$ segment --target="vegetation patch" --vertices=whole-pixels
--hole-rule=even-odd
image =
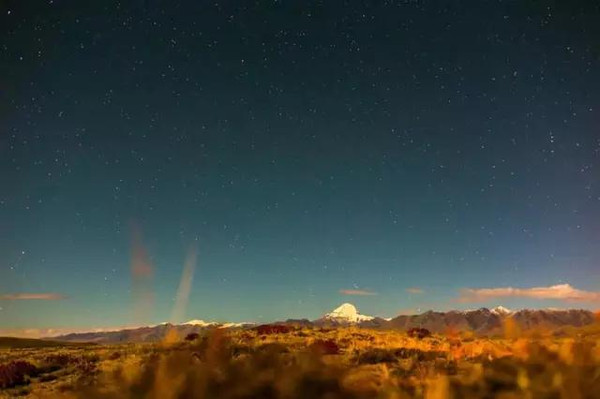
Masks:
[[[26,361],[20,360],[12,361],[6,364],[0,364],[0,388],[11,388],[16,386],[25,384],[27,381],[27,377],[35,376],[37,373],[37,368],[32,364]]]
[[[406,332],[368,330],[349,327],[328,329],[297,328],[291,333],[260,334],[254,329],[238,330],[210,329],[195,339],[150,344],[100,345],[68,348],[58,347],[20,348],[0,351],[0,397],[23,396],[37,397],[102,398],[221,398],[225,399],[254,398],[290,399],[311,398],[454,399],[505,398],[597,398],[600,391],[600,326],[577,331],[565,338],[545,337],[489,338],[485,337],[435,334],[426,339],[409,336]]]

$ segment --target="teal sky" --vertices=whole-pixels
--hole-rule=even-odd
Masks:
[[[363,313],[392,317],[400,312],[502,305],[509,307],[596,307],[599,289],[600,149],[599,6],[536,2],[434,3],[423,1],[352,4],[341,8],[331,2],[212,3],[147,1],[119,2],[3,2],[0,11],[0,326],[10,328],[115,326],[166,321],[170,317],[186,254],[191,245],[198,247],[198,259],[186,319],[260,321],[319,316],[344,302],[353,302]],[[568,283],[588,299],[533,298],[527,294],[491,298],[475,303],[458,302],[462,288],[545,287]],[[153,276],[132,278],[132,225],[138,225]],[[139,283],[151,299],[142,313],[134,304],[140,299]],[[342,295],[339,290],[363,290],[377,295]],[[23,299],[32,294],[61,299]]]

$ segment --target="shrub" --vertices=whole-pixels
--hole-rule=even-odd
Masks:
[[[424,328],[417,327],[413,328],[410,328],[407,332],[408,336],[412,338],[422,339],[431,336],[431,332],[428,329]]]
[[[322,333],[327,333],[335,330],[332,328],[321,328],[317,330]]]
[[[26,383],[26,376],[34,376],[37,372],[37,368],[32,364],[26,361],[13,361],[9,363],[0,365],[0,388],[11,388]]]
[[[65,354],[51,354],[44,357],[43,361],[48,369],[59,369],[64,367],[70,364],[75,362],[75,360],[72,356]]]
[[[186,335],[185,340],[186,341],[194,341],[198,339],[199,338],[199,334],[197,333],[190,333]]]
[[[414,348],[402,348],[392,349],[372,348],[360,354],[357,359],[359,364],[393,363],[400,359],[413,359],[419,361],[431,361],[445,356],[445,352],[431,351],[424,351]]]
[[[443,352],[429,351],[425,351],[415,348],[400,348],[393,351],[394,355],[398,358],[404,359],[408,359],[412,358],[420,361],[427,360],[432,360],[438,357],[443,356]]]
[[[239,339],[243,341],[249,341],[253,339],[254,337],[251,333],[245,332],[241,334],[240,333]]]
[[[267,344],[262,344],[256,348],[255,353],[269,354],[274,355],[278,355],[290,352],[288,346],[280,343],[265,343]],[[251,353],[248,347],[245,351],[245,353]]]
[[[260,325],[252,329],[257,332],[257,334],[261,335],[282,334],[288,333],[292,331],[293,330],[289,326],[272,324],[267,324],[263,325]]]
[[[319,339],[312,343],[309,348],[314,351],[320,354],[327,355],[335,355],[340,354],[340,349],[336,342],[330,339],[328,340],[323,340]]]
[[[42,364],[39,370],[42,373],[48,373],[68,367],[74,368],[85,375],[90,375],[95,373],[97,369],[96,363],[100,360],[96,354],[81,356],[75,356],[67,354],[49,354],[43,358]],[[114,353],[109,356],[109,358],[114,360]]]
[[[396,362],[397,358],[394,352],[395,351],[378,348],[375,348],[367,350],[359,355],[357,360],[359,364],[368,364],[389,363]]]
[[[79,358],[75,363],[75,365],[78,371],[82,373],[84,376],[88,376],[94,374],[97,370],[97,366],[94,360],[93,359],[83,358]]]

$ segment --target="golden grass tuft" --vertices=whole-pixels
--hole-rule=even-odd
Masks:
[[[401,399],[408,398],[438,399],[455,398],[600,398],[600,342],[597,328],[574,329],[567,337],[554,337],[548,334],[525,336],[513,325],[506,324],[504,337],[491,338],[450,331],[445,334],[419,338],[396,331],[376,331],[354,328],[320,329],[300,328],[263,334],[259,331],[214,329],[203,333],[193,340],[173,335],[156,344],[99,345],[84,347],[62,347],[7,349],[0,351],[0,368],[18,361],[30,364],[33,370],[0,389],[0,397],[13,396],[84,398],[146,398],[150,399],[191,398],[385,398]]]

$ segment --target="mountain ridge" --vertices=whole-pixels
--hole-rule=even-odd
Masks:
[[[510,317],[523,329],[545,328],[553,330],[568,326],[580,327],[592,324],[595,319],[594,312],[582,309],[531,309],[511,310],[501,306],[490,309],[484,307],[472,310],[454,310],[443,312],[430,310],[419,314],[401,315],[389,319],[361,314],[353,304],[344,303],[316,320],[302,319],[290,319],[270,323],[288,325],[300,328],[357,326],[361,328],[407,330],[414,328],[425,328],[434,333],[442,333],[448,331],[470,331],[480,334],[493,334],[502,332],[504,321]],[[211,328],[242,329],[253,327],[256,323],[222,323],[206,321],[199,319],[193,319],[180,324],[162,323],[158,325],[112,331],[86,332],[66,334],[48,338],[60,341],[73,342],[115,343],[124,342],[150,342],[162,340],[170,330],[175,330],[181,337],[191,333],[197,333]]]

